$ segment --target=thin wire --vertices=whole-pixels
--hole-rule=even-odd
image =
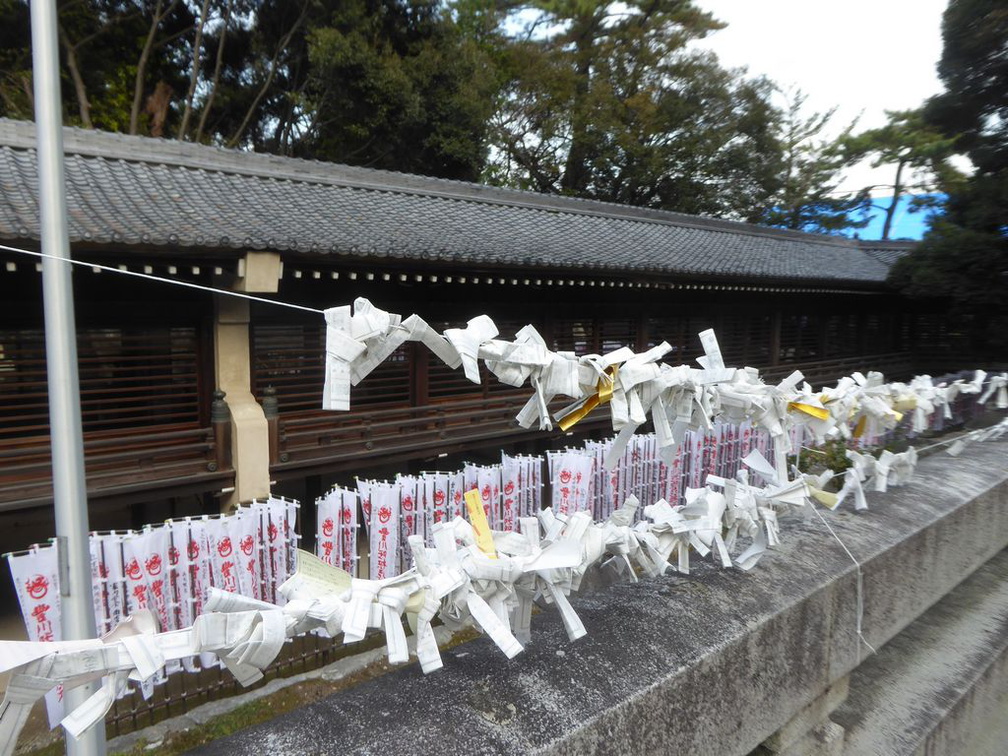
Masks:
[[[942,440],[924,447],[915,448],[918,453],[925,451],[958,441],[962,441],[969,440],[978,435],[990,429],[988,428],[982,428]]]
[[[865,637],[862,630],[862,625],[864,605],[863,598],[863,576],[861,566],[858,561],[814,505],[812,509],[830,533],[843,549],[856,567],[856,632],[860,640],[870,649],[873,654],[877,654],[876,650]],[[858,649],[858,664],[861,660],[861,653],[859,644]]]
[[[190,282],[166,278],[152,275],[74,259],[70,259],[35,251],[18,248],[0,244],[0,250],[13,252],[40,258],[59,260],[73,264],[109,272],[212,293],[234,297],[257,302],[324,315],[324,310],[308,307],[287,302],[259,297],[239,292],[219,289]]]

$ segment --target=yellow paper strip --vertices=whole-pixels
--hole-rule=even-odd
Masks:
[[[864,433],[867,419],[867,415],[862,415],[858,421],[854,429],[853,434],[854,438],[860,438]]]
[[[483,506],[481,496],[478,490],[473,489],[465,492],[464,497],[471,524],[475,532],[478,548],[491,559],[497,559],[496,549]]]
[[[617,377],[619,366],[615,364],[607,368],[606,372],[609,377],[608,381],[601,376],[597,384],[597,391],[600,403],[606,403],[610,401],[614,390],[615,382]]]
[[[797,410],[821,420],[827,420],[831,414],[827,409],[799,402],[788,402],[788,410]]]
[[[587,398],[581,406],[559,419],[558,424],[562,431],[566,431],[575,425],[597,407],[610,401],[614,390],[615,381],[618,370],[618,365],[613,365],[605,370],[609,378],[601,377],[597,383],[597,390],[595,394]]]
[[[834,493],[821,490],[810,486],[810,492],[813,498],[814,498],[825,506],[830,509],[835,509],[838,503],[838,495]]]
[[[561,418],[558,422],[559,427],[564,431],[568,430],[580,421],[592,411],[600,404],[599,395],[595,394],[588,398],[580,407]]]

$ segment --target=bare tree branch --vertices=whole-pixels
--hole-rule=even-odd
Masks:
[[[214,71],[212,78],[210,90],[202,109],[194,140],[198,143],[202,140],[204,129],[216,95],[223,63],[224,51],[232,8],[233,0],[228,0],[224,13],[220,41],[218,45]]]
[[[309,6],[306,2],[302,7],[301,13],[290,29],[278,43],[269,64],[269,70],[266,78],[253,101],[247,110],[241,123],[233,135],[227,140],[226,144],[229,148],[236,146],[244,133],[259,104],[268,91],[274,78],[278,61],[282,52],[286,49],[294,35],[306,18]]]
[[[87,95],[86,86],[81,74],[77,57],[77,46],[71,43],[62,24],[58,24],[59,39],[65,50],[68,69],[74,86],[79,112],[83,126],[92,130],[93,126],[90,115],[90,103]]]
[[[154,12],[151,19],[151,24],[138,62],[134,85],[134,94],[130,114],[130,121],[129,134],[134,135],[138,132],[139,119],[143,101],[144,81],[151,52],[154,48],[158,29],[163,20],[170,14],[180,0],[172,0],[165,8],[163,0],[157,0]]]
[[[196,87],[198,81],[201,64],[201,52],[203,35],[209,10],[210,0],[203,0],[200,16],[196,26],[189,85],[186,97],[184,111],[178,131],[178,139],[185,139],[188,129]]]

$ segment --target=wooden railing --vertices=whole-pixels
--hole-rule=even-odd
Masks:
[[[271,459],[274,472],[290,475],[324,470],[333,472],[417,458],[544,437],[538,429],[527,430],[518,427],[513,418],[531,395],[527,389],[495,391],[484,397],[441,401],[420,406],[397,405],[370,405],[346,414],[309,410],[271,412]],[[218,421],[209,427],[170,425],[122,430],[91,431],[85,434],[85,454],[89,497],[114,497],[147,494],[162,490],[168,495],[227,486],[233,477],[223,433],[230,423]],[[0,510],[46,505],[52,501],[48,435],[0,439]],[[890,379],[909,378],[913,373],[911,354],[890,353],[809,363],[782,364],[761,371],[766,380],[778,380],[798,368],[816,388],[858,370],[880,370]],[[608,427],[608,414],[600,410],[582,422],[578,429],[597,431]]]
[[[167,495],[177,495],[180,490],[197,490],[217,484],[226,485],[233,475],[226,452],[213,427],[204,428],[161,426],[155,431],[147,427],[138,432],[106,431],[85,434],[84,445],[88,498],[123,496],[164,488],[173,490]],[[49,436],[43,435],[0,441],[0,511],[49,505],[53,500]]]
[[[783,363],[775,366],[759,369],[764,381],[779,380],[787,376],[796,369],[801,371],[805,380],[817,389],[823,386],[834,382],[841,377],[859,371],[866,374],[871,370],[883,373],[887,381],[902,380],[913,377],[915,365],[913,355],[905,352],[899,353],[886,353],[813,362],[793,363]]]
[[[486,398],[444,402],[422,406],[370,407],[345,414],[317,411],[279,414],[274,421],[276,442],[272,468],[280,473],[313,468],[335,472],[368,464],[382,464],[400,459],[416,458],[481,446],[509,443],[543,435],[540,431],[521,429],[513,419],[532,393],[527,388],[491,394]],[[779,380],[798,368],[816,388],[856,371],[880,370],[891,380],[910,378],[913,371],[911,355],[904,353],[890,353],[809,363],[790,363],[760,370],[766,380]],[[600,409],[585,419],[578,428],[595,430],[606,427],[609,415]],[[553,409],[563,405],[558,401]]]
[[[205,489],[228,476],[227,446],[215,434],[226,429],[223,423],[208,423],[200,406],[207,396],[200,367],[202,351],[198,325],[149,325],[131,324],[112,327],[91,326],[79,328],[77,338],[81,417],[89,498],[126,495],[153,498],[155,489],[165,487],[174,495],[179,491]],[[40,328],[0,328],[0,510],[44,506],[52,501],[48,391],[44,331]]]
[[[403,406],[368,409],[341,415],[320,411],[295,415],[282,413],[276,421],[278,442],[273,468],[281,471],[325,465],[327,469],[337,470],[345,465],[360,467],[362,462],[381,463],[399,459],[433,456],[443,452],[458,451],[474,444],[508,443],[522,438],[542,435],[540,431],[522,429],[515,423],[514,417],[528,399],[527,392],[511,391],[484,398],[445,402],[415,407]],[[604,421],[602,413],[591,424]]]

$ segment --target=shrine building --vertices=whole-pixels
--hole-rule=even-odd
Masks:
[[[90,518],[93,529],[134,527],[168,517],[215,512],[276,490],[310,502],[334,481],[352,481],[354,475],[436,468],[441,460],[567,444],[562,434],[523,430],[512,419],[530,393],[486,379],[477,386],[414,343],[405,345],[353,390],[349,414],[321,411],[325,338],[322,310],[366,297],[380,308],[406,316],[415,312],[440,331],[486,312],[506,339],[531,322],[554,349],[597,354],[626,344],[639,351],[665,340],[673,347],[665,362],[690,362],[701,353],[697,332],[714,327],[728,365],[752,365],[774,379],[799,369],[817,386],[857,370],[879,370],[895,380],[945,364],[952,335],[938,307],[904,300],[885,284],[889,268],[913,243],[858,241],[639,208],[148,138],[66,128],[64,135],[70,244],[77,265],[73,271]],[[6,523],[0,549],[17,549],[53,534],[40,259],[0,249],[0,516]],[[0,119],[0,245],[39,251],[35,124]],[[302,310],[124,275],[95,265],[303,306]],[[577,425],[577,435],[608,433],[602,412]]]

